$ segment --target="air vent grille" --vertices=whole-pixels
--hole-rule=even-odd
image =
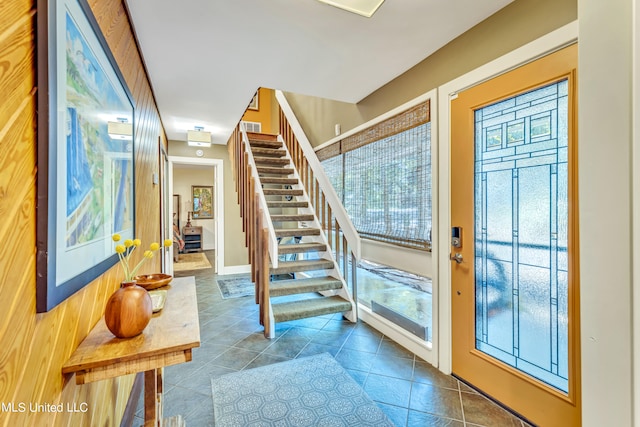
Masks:
[[[242,121],[242,123],[244,123],[246,131],[248,132],[257,133],[261,133],[261,124],[260,122],[256,122]]]

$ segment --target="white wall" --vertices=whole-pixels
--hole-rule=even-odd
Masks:
[[[579,109],[579,180],[581,313],[583,426],[633,426],[633,412],[632,311],[632,212],[631,205],[632,183],[632,122],[631,96],[633,92],[632,71],[632,0],[578,0],[579,26]]]
[[[195,167],[191,165],[186,167],[175,164],[173,174],[173,194],[179,194],[181,201],[180,223],[181,229],[186,224],[187,218],[187,202],[192,207],[191,185],[209,185],[214,186],[214,194],[216,190],[214,183],[214,167],[207,167],[203,166]],[[210,219],[191,220],[193,226],[203,226],[203,249],[208,250],[215,249],[215,239],[214,220]]]

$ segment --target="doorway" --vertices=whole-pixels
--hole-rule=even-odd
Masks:
[[[461,92],[451,103],[451,212],[452,238],[451,254],[452,373],[538,424],[565,426],[580,425],[578,268],[576,89],[577,46],[573,45]]]
[[[224,172],[222,159],[213,159],[169,156],[169,194],[178,194],[174,185],[176,169],[197,169],[206,171],[205,178],[189,184],[189,190],[184,190],[187,197],[180,197],[180,208],[181,229],[189,218],[188,212],[194,209],[189,207],[193,202],[191,195],[191,185],[201,185],[213,187],[213,218],[207,219],[200,219],[198,223],[203,223],[202,250],[214,249],[214,273],[220,273],[224,271],[224,229],[223,180]],[[173,264],[170,268],[173,272]]]

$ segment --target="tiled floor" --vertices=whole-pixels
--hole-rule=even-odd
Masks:
[[[213,426],[213,409],[210,380],[215,377],[236,371],[325,352],[332,354],[378,404],[397,426],[505,426],[524,427],[529,426],[475,392],[454,378],[443,374],[364,323],[352,324],[337,315],[289,322],[277,325],[276,339],[266,340],[262,334],[253,297],[222,299],[211,269],[176,274],[182,276],[195,275],[200,319],[201,347],[194,350],[191,362],[165,368],[165,387],[164,416],[181,414],[189,427]],[[139,403],[134,425],[142,425],[142,398]]]

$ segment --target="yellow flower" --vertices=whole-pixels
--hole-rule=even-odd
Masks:
[[[121,244],[117,244],[115,247],[115,251],[118,256],[123,269],[125,281],[132,281],[138,271],[146,259],[149,259],[153,257],[153,252],[159,249],[160,245],[154,242],[150,246],[149,250],[145,251],[142,258],[132,269],[130,263],[132,253],[141,245],[141,239],[127,239]],[[122,237],[118,234],[113,234],[111,239],[115,242],[119,242]]]
[[[171,239],[165,239],[163,243],[165,247],[169,247],[172,246],[173,242]]]

